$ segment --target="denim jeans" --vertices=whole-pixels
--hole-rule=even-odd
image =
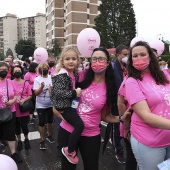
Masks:
[[[131,135],[131,143],[132,149],[138,164],[139,170],[160,170],[157,167],[158,164],[169,158],[170,158],[170,146],[156,148],[152,148],[145,145],[144,145],[138,141]]]

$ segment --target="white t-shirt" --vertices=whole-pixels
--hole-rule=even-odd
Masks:
[[[35,78],[34,83],[33,90],[36,90],[40,88],[42,82],[46,83],[45,84],[45,85],[42,92],[37,96],[36,97],[36,108],[47,108],[52,107],[52,104],[50,99],[49,86],[52,86],[52,82],[51,77],[49,74],[47,78],[43,78],[40,74],[39,76]]]

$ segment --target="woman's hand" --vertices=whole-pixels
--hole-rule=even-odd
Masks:
[[[24,105],[22,104],[26,101],[24,100],[20,100],[18,103],[21,105]]]
[[[57,110],[56,111],[55,107],[53,107],[53,112],[57,117],[65,122],[67,121],[63,118],[63,117],[61,113]]]
[[[14,98],[6,102],[5,103],[7,107],[9,107],[16,101],[17,97],[18,96],[14,96]]]
[[[123,115],[124,116],[121,116],[122,121],[126,121],[130,120],[131,114],[131,108],[129,107],[125,112]]]
[[[5,102],[6,106],[9,107],[13,104],[12,100],[8,100],[10,101]]]

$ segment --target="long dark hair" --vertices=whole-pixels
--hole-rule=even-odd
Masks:
[[[117,98],[117,95],[115,91],[115,87],[114,76],[112,66],[110,62],[110,56],[108,52],[105,48],[101,48],[102,47],[98,48],[95,48],[92,53],[92,54],[96,51],[100,51],[104,52],[107,58],[107,60],[109,63],[109,64],[106,69],[105,74],[106,91],[106,103],[108,107],[111,107],[115,98],[116,96]],[[82,87],[80,88],[85,89],[90,86],[94,79],[94,72],[91,67],[91,63],[90,61],[89,69],[87,70],[83,81],[79,83],[79,87]]]
[[[14,74],[14,69],[16,68],[20,68],[21,69],[22,77],[24,73],[24,72],[23,68],[19,65],[15,65],[17,66],[12,67],[11,73]]]
[[[141,71],[140,71],[133,67],[132,62],[133,64],[132,57],[132,50],[135,48],[133,47],[142,46],[146,48],[149,55],[150,60],[149,67],[150,72],[152,76],[155,80],[156,84],[160,84],[164,85],[169,83],[169,82],[165,76],[165,75],[160,68],[157,60],[155,55],[154,54],[152,50],[148,44],[149,43],[142,41],[140,41],[136,43],[135,44],[130,50],[130,53],[128,61],[128,73],[129,77],[132,77],[136,79],[142,80]]]
[[[29,67],[29,72],[34,73],[36,73],[36,67],[39,65],[37,63],[33,62],[32,61]]]

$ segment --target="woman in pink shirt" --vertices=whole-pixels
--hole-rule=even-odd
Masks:
[[[24,145],[25,150],[30,149],[30,145],[28,137],[29,130],[28,129],[29,113],[28,111],[23,113],[20,112],[19,104],[20,105],[21,105],[26,101],[30,99],[31,99],[32,94],[30,86],[28,82],[20,78],[23,76],[23,70],[21,66],[14,66],[12,70],[12,75],[14,76],[13,85],[15,89],[17,97],[17,100],[15,104],[16,110],[16,120],[15,124],[16,130],[15,132],[17,136],[18,142],[17,146],[17,150],[20,151],[23,149],[23,145],[21,139],[21,129],[23,133],[25,138]]]
[[[16,111],[15,104],[14,104],[16,100],[16,94],[12,81],[6,78],[7,77],[8,69],[9,68],[7,64],[6,63],[1,61],[0,64],[0,106],[1,110],[3,108],[10,107],[11,111],[13,115],[12,119],[6,122],[4,122],[0,123],[0,140],[4,140],[8,141],[8,145],[10,149],[12,160],[13,158],[16,163],[22,162],[22,160],[16,151],[15,146],[15,119]],[[8,99],[9,97],[9,101]]]
[[[114,91],[114,83],[113,72],[112,67],[110,63],[110,58],[109,54],[107,50],[103,48],[97,48],[93,51],[89,68],[86,72],[83,81],[77,86],[82,89],[78,107],[77,112],[81,118],[84,124],[84,129],[79,140],[77,148],[80,152],[83,160],[84,170],[98,170],[99,155],[101,142],[100,129],[100,121],[102,120],[111,123],[119,122],[120,120],[125,119],[126,115],[123,115],[123,117],[115,116],[111,115],[110,112],[111,105],[113,104],[114,98],[117,94]],[[61,148],[67,146],[69,141],[70,135],[73,131],[73,127],[69,124],[65,122],[62,116],[59,112],[54,112],[57,116],[63,120],[60,125],[60,128],[58,134],[59,147]],[[67,159],[62,155],[62,170],[76,170],[76,165],[69,163]]]
[[[31,62],[30,66],[29,67],[29,72],[26,73],[24,77],[25,82],[26,81],[28,81],[29,85],[30,84],[32,92],[32,101],[34,105],[34,109],[31,111],[30,112],[30,124],[34,124],[33,117],[34,117],[33,113],[34,115],[35,105],[35,95],[33,89],[34,81],[35,79],[38,75],[37,70],[38,64],[34,62]]]
[[[140,170],[158,170],[157,165],[170,157],[170,84],[169,82],[170,80],[159,67],[158,62],[152,50],[149,45],[145,42],[139,41],[131,48],[130,52],[128,70],[128,77],[125,83],[125,93],[126,99],[134,111],[132,115],[131,122],[131,141],[132,149],[138,164]]]

